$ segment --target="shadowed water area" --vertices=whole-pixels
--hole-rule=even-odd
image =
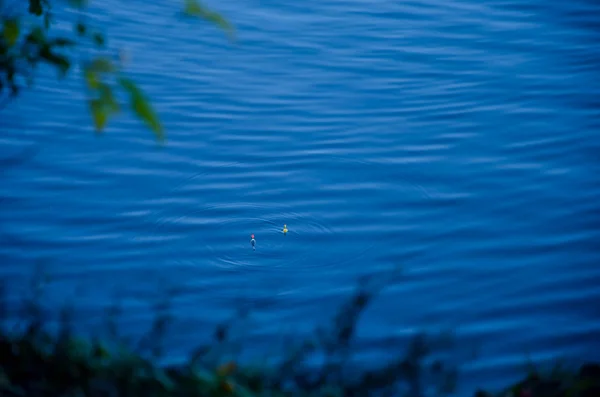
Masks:
[[[153,318],[148,303],[163,287],[176,287],[179,292],[173,303],[177,331],[169,334],[170,359],[182,358],[198,341],[206,327],[229,317],[240,303],[256,306],[245,330],[258,343],[270,344],[282,332],[306,332],[329,320],[336,307],[354,290],[358,276],[373,273],[389,274],[391,284],[373,303],[360,322],[357,345],[367,359],[382,360],[414,330],[454,327],[466,351],[476,346],[479,354],[463,368],[469,378],[489,382],[520,373],[527,355],[537,360],[558,356],[589,357],[600,345],[599,163],[600,91],[600,2],[577,0],[568,2],[464,0],[380,1],[226,1],[213,4],[237,26],[238,40],[234,45],[209,24],[180,21],[174,1],[96,1],[92,22],[106,26],[112,47],[126,49],[131,74],[151,96],[167,128],[168,144],[160,148],[141,124],[127,115],[112,122],[105,136],[94,137],[80,76],[57,84],[50,72],[0,114],[1,185],[0,274],[8,278],[12,292],[24,289],[36,262],[43,261],[52,278],[46,303],[53,305],[75,298],[78,314],[90,328],[102,323],[102,310],[117,297],[125,307],[124,331],[144,332]],[[6,161],[32,148],[37,151],[14,165]],[[249,234],[256,234],[256,252],[250,247]]]

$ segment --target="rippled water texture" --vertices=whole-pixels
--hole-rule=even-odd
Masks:
[[[455,326],[465,346],[477,346],[480,354],[464,368],[479,381],[492,374],[517,374],[529,353],[533,359],[591,354],[599,345],[599,207],[600,2],[578,0],[566,2],[465,0],[381,1],[227,1],[214,4],[237,25],[239,42],[232,44],[211,25],[178,20],[174,2],[98,1],[94,22],[107,26],[113,48],[124,48],[132,61],[128,69],[151,95],[168,129],[168,145],[160,148],[137,121],[125,116],[112,124],[106,135],[94,138],[79,78],[57,85],[51,73],[0,114],[2,159],[12,158],[28,148],[39,150],[20,163],[2,167],[1,257],[13,291],[19,287],[40,259],[54,277],[47,301],[60,303],[75,296],[89,324],[98,324],[100,310],[119,295],[130,315],[124,326],[135,333],[148,325],[147,298],[159,295],[159,288],[172,285],[182,291],[174,304],[180,330],[169,339],[174,358],[186,353],[203,328],[231,315],[240,302],[257,304],[251,327],[259,343],[284,330],[307,331],[326,320],[363,274],[403,271],[367,312],[359,329],[359,346],[374,355],[389,352],[388,344],[403,340],[410,331],[423,327]],[[249,234],[256,234],[257,250],[251,251]],[[280,231],[285,223],[290,230],[286,237]]]

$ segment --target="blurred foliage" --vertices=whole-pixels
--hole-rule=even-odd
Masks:
[[[95,338],[84,339],[73,332],[74,317],[72,308],[67,307],[60,312],[58,329],[50,332],[45,325],[55,323],[44,308],[44,285],[49,278],[37,274],[31,286],[31,294],[25,301],[18,322],[11,313],[4,285],[0,285],[0,395],[4,397],[217,397],[225,396],[254,397],[302,396],[309,397],[343,397],[396,396],[413,397],[452,395],[457,378],[457,370],[447,361],[434,358],[441,351],[452,346],[452,338],[443,334],[434,337],[423,334],[414,335],[403,353],[388,347],[389,362],[373,368],[353,364],[351,355],[356,325],[363,310],[372,299],[377,289],[365,282],[341,309],[332,324],[313,338],[291,346],[275,364],[251,365],[232,357],[229,348],[231,323],[218,326],[211,343],[194,350],[185,364],[167,366],[157,364],[162,352],[158,345],[171,321],[169,297],[160,298],[155,305],[156,319],[150,331],[135,348],[116,335],[114,307],[109,322],[112,336],[102,340]],[[600,397],[600,364],[589,363],[573,369],[556,366],[550,372],[532,368],[524,379],[497,393],[477,391],[474,397]],[[323,359],[320,365],[308,364],[310,356],[315,354]]]
[[[554,366],[550,371],[542,371],[533,367],[529,374],[523,379],[501,391],[496,393],[492,393],[480,390],[475,393],[475,397],[600,397],[600,363],[586,363],[576,368],[562,368],[558,365]]]
[[[42,64],[49,65],[57,71],[59,79],[66,78],[74,68],[75,58],[81,59],[80,69],[84,78],[89,108],[95,128],[99,133],[105,129],[110,118],[119,113],[126,106],[153,131],[158,139],[164,139],[164,129],[155,110],[142,90],[130,79],[124,76],[123,60],[116,56],[111,56],[105,35],[85,21],[89,11],[87,0],[68,0],[65,6],[75,11],[77,16],[73,22],[73,32],[67,35],[63,33],[55,34],[52,28],[55,22],[54,6],[61,3],[57,1],[43,0],[12,1],[0,0],[0,109],[20,92],[24,87],[32,85],[37,71]],[[207,8],[197,0],[185,0],[182,14],[203,19],[220,27],[233,39],[234,30],[231,24],[219,14]],[[125,104],[118,100],[117,90],[123,91],[128,99]],[[88,50],[99,54],[86,57]],[[24,3],[28,5],[27,9],[23,8]]]
[[[163,396],[209,397],[225,396],[254,397],[265,396],[344,396],[353,397],[403,395],[417,397],[423,396],[434,386],[435,395],[445,395],[451,392],[457,376],[455,369],[440,360],[430,360],[434,350],[448,346],[448,335],[430,336],[419,334],[414,336],[405,352],[389,350],[390,361],[373,368],[364,368],[360,363],[352,362],[351,353],[356,325],[362,311],[371,300],[375,292],[373,287],[364,282],[356,293],[342,308],[331,325],[307,340],[286,344],[290,349],[277,356],[275,363],[257,365],[246,363],[231,355],[231,324],[221,324],[213,335],[212,342],[193,351],[187,362],[179,365],[163,366],[157,364],[163,352],[158,346],[166,328],[170,323],[168,299],[160,299],[155,306],[156,319],[151,331],[137,344],[127,343],[114,335],[115,319],[111,319],[112,337],[83,339],[73,331],[74,316],[72,310],[64,309],[59,316],[60,329],[51,333],[45,325],[55,323],[41,303],[45,302],[43,291],[44,277],[37,276],[32,285],[32,293],[25,302],[24,311],[13,311],[21,316],[10,315],[5,304],[0,320],[3,327],[0,333],[0,396],[56,397],[85,396],[91,397],[120,396],[158,397]],[[321,357],[320,364],[309,363],[311,357]],[[0,299],[0,303],[6,303],[8,299]]]

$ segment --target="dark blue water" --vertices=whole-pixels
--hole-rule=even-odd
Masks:
[[[131,59],[128,69],[153,99],[168,131],[168,145],[160,148],[138,121],[126,115],[113,122],[105,135],[94,137],[79,77],[57,84],[51,72],[0,114],[2,159],[16,156],[27,148],[39,150],[24,161],[2,169],[1,193],[2,271],[17,292],[40,260],[52,277],[47,304],[75,299],[81,314],[92,328],[100,324],[102,309],[118,296],[125,306],[124,329],[143,332],[152,318],[147,302],[166,286],[181,291],[174,303],[178,329],[169,339],[173,360],[183,356],[208,326],[229,317],[240,302],[257,306],[246,330],[267,344],[283,332],[309,332],[315,324],[323,324],[354,289],[358,276],[373,273],[389,276],[391,284],[375,301],[361,322],[359,347],[371,357],[389,355],[389,343],[401,342],[417,328],[453,327],[466,347],[477,346],[479,355],[464,365],[466,382],[483,383],[518,374],[527,358],[588,357],[599,347],[600,252],[599,243],[600,55],[599,2],[579,0],[566,2],[469,0],[373,1],[227,1],[217,7],[238,27],[238,41],[232,45],[219,30],[205,24],[178,21],[174,2],[99,1],[93,21],[106,27],[112,48],[124,48]],[[249,234],[256,234],[256,252],[249,245]],[[285,223],[290,230],[286,237],[280,231]]]

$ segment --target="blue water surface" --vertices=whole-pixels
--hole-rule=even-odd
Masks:
[[[590,358],[600,349],[599,180],[600,126],[600,3],[592,1],[440,0],[391,1],[337,0],[224,1],[211,4],[237,27],[235,43],[210,24],[180,19],[176,2],[159,0],[153,2],[109,0],[95,3],[91,21],[107,31],[110,48],[123,50],[129,60],[127,70],[152,98],[168,131],[167,145],[160,146],[138,120],[126,114],[111,122],[104,135],[94,136],[80,74],[58,84],[52,71],[39,76],[36,86],[0,112],[1,186],[1,270],[12,292],[23,291],[35,265],[42,262],[52,278],[45,300],[51,306],[75,299],[78,313],[90,330],[100,326],[104,308],[117,298],[124,306],[123,329],[134,334],[147,330],[153,316],[147,300],[160,297],[166,287],[180,291],[173,303],[175,326],[167,339],[171,360],[181,359],[217,323],[232,316],[236,307],[250,303],[255,308],[244,329],[255,345],[273,347],[275,338],[284,333],[307,332],[326,321],[353,291],[360,276],[377,273],[391,282],[360,320],[358,349],[373,360],[390,359],[394,347],[418,329],[454,328],[465,351],[476,347],[477,356],[464,353],[463,378],[465,386],[502,384],[502,377],[519,375],[527,358],[543,360],[559,356]],[[256,234],[256,252],[249,245],[249,234]]]

